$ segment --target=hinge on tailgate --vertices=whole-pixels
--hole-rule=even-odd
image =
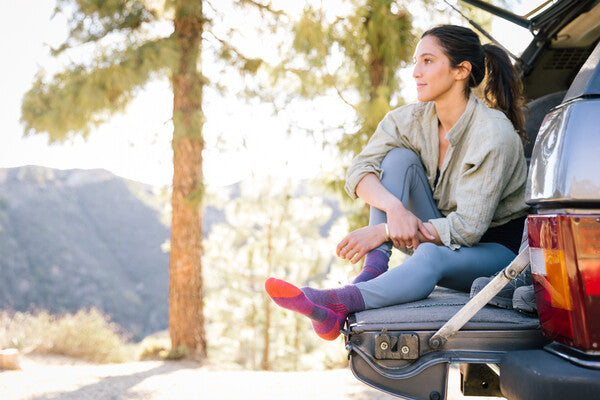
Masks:
[[[381,333],[375,337],[375,359],[391,359],[414,360],[419,358],[419,337],[415,334],[402,334],[398,337],[387,335],[387,329],[384,328]]]
[[[516,278],[525,268],[529,266],[529,247],[525,246],[507,267],[504,268],[503,272],[497,275],[476,295],[472,298],[453,316],[436,332],[432,336],[429,340],[429,346],[436,351],[442,348],[449,338],[459,330],[503,288],[512,280]]]

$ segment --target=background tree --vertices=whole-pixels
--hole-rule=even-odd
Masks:
[[[233,53],[234,62],[230,63],[245,72],[255,73],[261,63],[258,59],[245,58],[241,52],[224,40],[207,40],[211,21],[209,17],[219,14],[214,5],[202,0],[57,0],[56,12],[68,15],[69,34],[64,43],[52,52],[66,66],[48,78],[42,70],[23,99],[21,120],[24,124],[26,134],[48,133],[50,142],[62,142],[78,134],[88,136],[92,128],[108,120],[113,114],[125,111],[127,105],[148,81],[167,75],[173,90],[173,135],[172,140],[174,172],[172,190],[172,219],[170,249],[170,315],[169,328],[173,347],[186,346],[192,357],[200,359],[206,357],[206,339],[203,308],[201,205],[204,192],[203,181],[202,152],[205,146],[203,127],[205,120],[202,108],[204,88],[210,81],[202,74],[203,52],[209,49],[214,53]],[[271,14],[271,8],[257,0],[239,0],[232,3],[250,6]],[[166,37],[157,34],[166,23],[172,27],[172,33]],[[219,6],[232,6],[228,1]],[[64,61],[80,57],[80,61]]]
[[[392,0],[349,0],[340,2],[345,6],[330,11],[308,5],[293,27],[294,36],[293,48],[276,73],[279,79],[284,76],[297,82],[296,93],[306,97],[312,97],[330,95],[333,91],[353,112],[355,118],[351,121],[341,121],[341,125],[331,132],[325,141],[335,146],[344,166],[348,166],[352,157],[362,149],[379,122],[390,109],[404,103],[399,91],[401,87],[399,72],[411,60],[416,42],[411,16],[400,2]],[[340,167],[336,178],[331,182],[336,190],[342,192],[344,168]],[[364,216],[359,219],[364,224]]]
[[[264,282],[268,276],[283,277],[301,285],[321,282],[340,273],[344,282],[348,281],[348,272],[343,266],[335,264],[335,238],[339,232],[332,216],[332,208],[325,203],[322,197],[299,185],[273,178],[255,179],[242,182],[239,197],[231,199],[219,198],[214,204],[226,204],[224,208],[226,222],[213,226],[205,242],[207,251],[205,257],[212,267],[206,271],[206,297],[208,329],[214,339],[211,345],[211,358],[234,361],[247,368],[270,370],[312,368],[320,362],[327,363],[324,355],[330,354],[329,363],[335,359],[331,352],[343,348],[328,346],[329,350],[324,349],[326,343],[314,335],[306,318],[275,306],[264,292]],[[315,365],[303,365],[301,358],[311,357]],[[341,229],[346,229],[344,219],[336,221],[344,225]],[[318,348],[321,354],[314,354]]]

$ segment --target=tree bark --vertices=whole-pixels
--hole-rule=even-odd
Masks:
[[[385,64],[383,58],[378,53],[377,47],[383,39],[379,33],[375,42],[368,41],[369,48],[368,49],[368,69],[370,80],[369,100],[372,102],[378,97],[378,89],[384,82]],[[379,12],[381,5],[377,4],[377,2],[369,1],[369,14],[364,22],[366,31],[369,31],[369,25],[371,18],[371,12]]]
[[[178,0],[175,7],[174,36],[179,53],[179,62],[172,72],[172,83],[174,95],[173,112],[174,133],[172,142],[174,169],[172,196],[172,216],[170,260],[169,329],[173,348],[184,345],[187,349],[189,357],[199,360],[205,359],[207,355],[207,344],[204,326],[202,264],[202,204],[203,186],[202,153],[204,146],[202,131],[203,125],[202,101],[203,83],[201,74],[198,70],[201,58],[201,38],[203,27],[202,0]]]
[[[270,359],[270,338],[271,316],[270,299],[267,299],[266,295],[263,294],[265,310],[264,308],[265,318],[264,343],[262,361],[261,366],[263,370],[271,370]],[[271,276],[272,270],[272,220],[269,220],[267,227],[267,252],[266,256],[267,262],[267,277]]]

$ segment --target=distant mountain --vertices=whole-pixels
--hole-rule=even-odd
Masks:
[[[165,208],[150,186],[126,180],[103,170],[56,170],[34,166],[0,169],[0,308],[20,311],[42,309],[57,313],[93,306],[102,310],[136,338],[167,327],[168,323],[168,253],[161,251],[161,245],[170,237],[170,230],[161,213]]]
[[[165,211],[168,200],[156,193],[151,186],[124,179],[104,170],[58,170],[36,166],[0,169],[0,309],[23,311],[47,310],[53,313],[72,312],[84,307],[96,307],[102,310],[136,339],[168,327],[168,273],[169,255],[160,248],[170,238],[170,221]],[[226,221],[222,210],[209,206],[203,210],[203,231],[207,237],[213,224]],[[335,199],[324,197],[323,202],[333,210],[329,220],[320,227],[321,236],[326,236],[332,225],[342,214]],[[295,196],[300,196],[315,192],[306,182],[300,182]],[[227,188],[230,198],[240,197],[239,183]]]

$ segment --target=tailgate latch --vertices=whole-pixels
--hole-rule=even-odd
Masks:
[[[375,359],[391,359],[414,360],[419,358],[419,339],[416,334],[408,333],[401,334],[399,337],[387,335],[387,329],[384,328],[381,333],[375,337]]]

